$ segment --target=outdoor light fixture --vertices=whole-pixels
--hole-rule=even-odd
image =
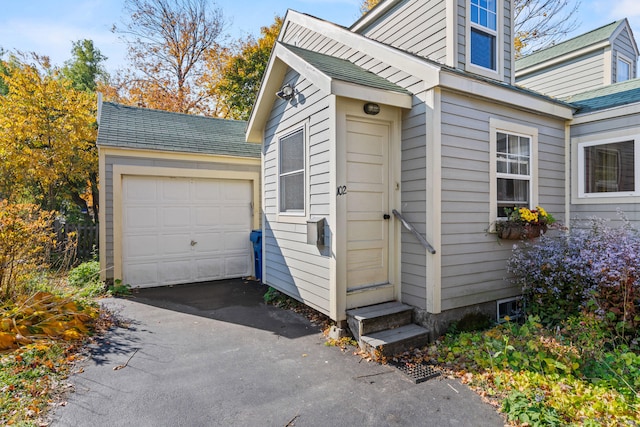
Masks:
[[[282,87],[280,91],[275,94],[279,98],[287,101],[292,99],[294,95],[294,89],[292,85],[288,84]]]
[[[365,104],[364,105],[364,112],[369,115],[377,115],[380,111],[380,107],[378,104],[372,103],[367,103]]]

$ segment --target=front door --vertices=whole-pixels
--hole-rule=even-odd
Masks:
[[[346,262],[347,284],[347,308],[351,308],[394,300],[394,289],[389,279],[389,230],[390,226],[389,191],[389,152],[390,124],[352,118],[347,120],[346,170],[347,180],[347,242]]]

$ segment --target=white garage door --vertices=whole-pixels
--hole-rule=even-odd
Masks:
[[[247,276],[252,274],[252,257],[249,239],[252,221],[251,214],[252,186],[250,181],[233,180],[127,176],[123,178],[123,234],[122,258],[123,282],[134,287],[145,287],[178,284]]]

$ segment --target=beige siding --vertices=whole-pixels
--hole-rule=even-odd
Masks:
[[[330,314],[330,278],[329,253],[319,251],[316,246],[307,244],[306,222],[293,223],[278,214],[277,198],[278,184],[278,138],[282,133],[296,130],[304,126],[307,132],[306,181],[305,189],[308,193],[307,215],[304,219],[315,216],[328,217],[330,200],[333,195],[329,185],[331,156],[330,149],[330,131],[332,127],[328,97],[294,71],[288,71],[284,81],[293,83],[297,90],[305,95],[304,103],[286,102],[278,99],[275,103],[265,130],[264,157],[264,236],[265,248],[264,259],[268,268],[265,279],[267,284],[290,295],[325,314]]]
[[[534,73],[528,74],[517,79],[517,84],[550,96],[558,97],[562,98],[574,94],[583,92],[603,86],[605,77],[605,68],[603,51],[599,50],[545,69]]]
[[[489,119],[494,118],[537,128],[539,133],[538,162],[539,203],[560,220],[564,220],[564,124],[560,121],[503,107],[451,93],[443,92],[442,101],[442,263],[442,309],[446,310],[517,295],[519,290],[510,286],[506,280],[506,261],[511,253],[512,242],[498,241],[495,235],[486,232],[492,220],[488,214],[490,207],[490,151]]]

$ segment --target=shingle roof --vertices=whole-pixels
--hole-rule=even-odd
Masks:
[[[590,112],[640,102],[640,79],[633,79],[622,82],[606,86],[570,96],[564,100],[578,108],[577,114]]]
[[[101,109],[97,142],[98,146],[209,154],[256,158],[260,157],[261,148],[259,144],[245,142],[246,122],[213,118],[133,107],[103,101]]]
[[[333,79],[346,82],[374,88],[407,94],[411,94],[409,91],[387,80],[382,77],[364,69],[349,61],[286,44],[282,45],[320,71]]]
[[[609,39],[617,29],[625,20],[619,20],[563,42],[523,57],[516,60],[516,70],[521,70],[560,56],[567,54],[580,49]]]

